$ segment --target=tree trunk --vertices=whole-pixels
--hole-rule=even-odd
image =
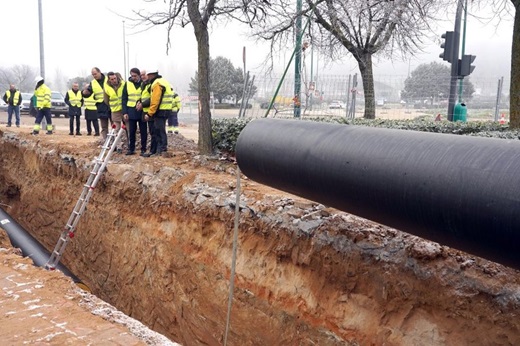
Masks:
[[[205,18],[201,17],[198,6],[198,1],[187,1],[188,14],[194,28],[198,49],[198,78],[199,120],[198,146],[200,154],[207,155],[213,155],[212,133],[210,105],[209,76],[209,63],[210,59],[209,48],[209,37],[207,24],[209,16]]]
[[[516,11],[515,15],[513,32],[511,64],[510,79],[510,128],[520,128],[520,56],[520,15],[519,11],[520,5],[520,0],[512,0]]]
[[[375,119],[375,97],[374,84],[372,64],[372,54],[368,53],[363,53],[361,56],[362,61],[358,61],[358,63],[362,79],[364,92],[365,105],[364,118],[367,119]]]

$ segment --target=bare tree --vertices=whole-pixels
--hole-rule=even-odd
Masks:
[[[511,66],[510,73],[510,120],[509,124],[510,128],[520,128],[520,83],[518,82],[520,79],[520,15],[519,11],[520,7],[520,0],[494,0],[478,1],[478,0],[474,2],[480,6],[488,6],[488,13],[492,14],[489,18],[484,19],[486,23],[497,22],[499,23],[505,20],[509,20],[514,17],[514,21],[512,41]]]
[[[349,53],[354,57],[358,64],[362,77],[365,100],[365,118],[371,119],[375,118],[375,102],[372,59],[375,54],[390,57],[399,55],[406,57],[420,51],[423,44],[423,39],[431,29],[429,23],[433,22],[436,13],[444,1],[418,0],[397,0],[393,1],[383,0],[305,0],[307,6],[300,14],[290,10],[295,6],[283,3],[270,12],[271,21],[255,33],[261,37],[272,41],[272,48],[280,46],[274,43],[280,43],[291,36],[286,33],[291,31],[297,16],[303,14],[311,17],[314,22],[318,24],[310,33],[311,43],[332,60],[342,57]]]
[[[36,69],[28,65],[15,65],[9,68],[0,68],[0,90],[6,90],[9,88],[9,84],[14,84],[20,91],[25,92],[32,92],[34,89],[34,79],[37,74]]]
[[[510,77],[510,127],[515,128],[520,128],[520,52],[520,0],[511,0],[515,10],[512,44],[511,68]]]
[[[193,27],[198,47],[198,83],[199,105],[199,136],[198,145],[200,153],[208,155],[213,153],[210,105],[209,74],[209,63],[210,59],[209,44],[209,35],[208,28],[211,20],[235,20],[244,23],[250,23],[265,20],[265,8],[269,6],[269,2],[264,0],[207,0],[203,1],[197,0],[169,0],[165,2],[167,8],[153,12],[143,10],[134,12],[137,16],[138,25],[149,27],[159,25],[167,25],[167,40],[166,49],[167,53],[170,46],[170,35],[176,25],[183,28],[191,23]],[[153,1],[143,0],[148,3]]]

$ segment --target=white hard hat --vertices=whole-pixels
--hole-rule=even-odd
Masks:
[[[35,77],[35,78],[34,82],[37,83],[43,80],[44,80],[44,78],[40,76],[39,76]]]
[[[159,73],[157,68],[149,70],[148,71],[147,73],[148,75],[153,74],[157,74]]]

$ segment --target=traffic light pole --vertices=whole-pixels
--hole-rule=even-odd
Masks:
[[[458,75],[459,53],[460,32],[461,20],[463,5],[463,0],[458,0],[455,21],[453,40],[453,46],[451,62],[451,67],[450,90],[448,108],[448,120],[453,121],[454,108],[456,101]]]

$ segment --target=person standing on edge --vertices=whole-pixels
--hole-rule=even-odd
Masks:
[[[128,128],[129,146],[126,156],[135,154],[137,126],[138,128],[139,126],[141,143],[140,150],[141,148],[141,155],[146,152],[147,138],[147,126],[146,122],[142,121],[142,110],[137,110],[136,106],[138,101],[141,97],[141,85],[140,70],[134,67],[130,71],[130,77],[123,90],[122,101],[123,116]]]
[[[144,147],[144,151],[141,152],[141,156],[146,157],[156,154],[157,150],[157,139],[155,133],[154,126],[154,122],[152,118],[146,118],[145,120],[145,115],[148,111],[150,106],[151,88],[150,80],[148,77],[146,70],[142,70],[140,75],[142,83],[141,86],[141,99],[137,102],[136,108],[138,111],[142,110],[142,120],[146,125],[148,129],[148,133],[151,139],[150,144],[150,152],[146,154],[146,147]]]
[[[119,75],[113,72],[109,72],[107,75],[108,79],[107,87],[105,89],[104,99],[106,104],[110,106],[112,121],[115,125],[115,132],[118,133],[122,126],[123,117],[122,106],[122,100],[123,90],[126,83],[121,79]],[[118,145],[117,152],[122,153],[121,145]]]
[[[154,130],[157,140],[157,154],[162,156],[162,153],[167,152],[167,144],[166,121],[172,112],[173,100],[173,92],[169,82],[160,75],[157,69],[148,72],[148,77],[150,78],[151,90],[150,107],[145,117],[146,121],[150,118],[154,118]]]
[[[14,84],[10,84],[10,89],[6,91],[3,97],[4,102],[9,105],[7,109],[8,115],[8,122],[7,127],[11,127],[12,123],[12,116],[14,111],[15,116],[16,126],[19,127],[20,125],[20,105],[22,101],[22,97],[18,89],[16,89]]]
[[[79,84],[76,82],[74,82],[71,89],[67,93],[64,100],[69,107],[69,124],[70,130],[69,135],[74,135],[74,120],[76,120],[76,135],[81,136],[80,127],[81,108],[84,102],[82,94],[79,90]]]
[[[172,112],[171,114],[168,118],[168,133],[173,133],[178,134],[179,130],[178,125],[179,127],[178,118],[178,112],[180,111],[181,105],[181,100],[179,95],[174,91],[173,94],[173,103]]]
[[[93,95],[83,99],[85,108],[85,116],[87,131],[87,135],[92,135],[92,126],[95,132],[94,136],[100,136],[99,128],[98,115],[97,111],[96,102]],[[84,85],[84,89],[88,87],[88,83]]]
[[[156,154],[157,150],[157,139],[154,133],[154,123],[153,119],[149,118],[146,120],[144,115],[148,112],[150,105],[150,96],[151,98],[150,89],[151,87],[146,70],[141,70],[141,75],[140,73],[142,83],[141,86],[141,98],[138,102],[136,106],[136,110],[142,111],[142,121],[147,125],[151,140],[150,147],[150,152],[146,154],[146,145],[141,148],[141,156],[146,157]]]
[[[44,84],[44,78],[40,76],[35,78],[36,85],[34,94],[36,97],[36,108],[38,111],[36,116],[35,123],[32,134],[35,135],[39,134],[41,127],[41,122],[45,116],[46,124],[47,122],[46,129],[47,130],[46,134],[53,134],[52,129],[53,130],[51,114],[50,110],[51,106],[51,91],[49,87]]]
[[[104,90],[107,85],[107,79],[105,75],[101,73],[100,69],[96,67],[91,69],[91,73],[94,79],[83,89],[82,94],[85,99],[91,96],[94,98],[96,105],[97,111],[97,115],[100,120],[101,124],[101,133],[103,143],[106,139],[108,134],[108,124],[111,119],[111,115],[109,106],[104,102]]]

